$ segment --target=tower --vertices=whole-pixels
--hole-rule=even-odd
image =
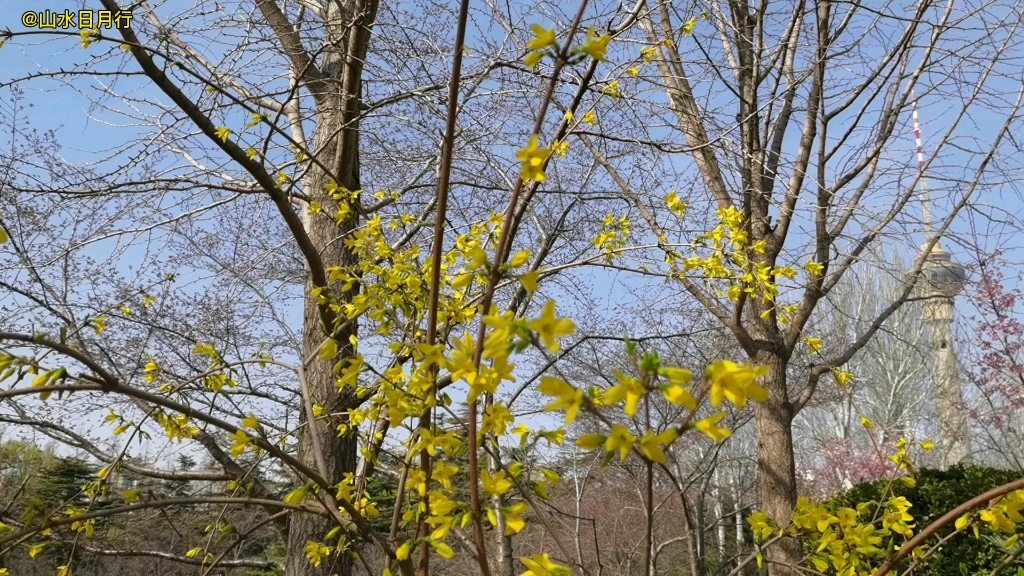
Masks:
[[[915,260],[915,264],[921,264],[921,273],[915,288],[916,295],[924,299],[925,313],[933,365],[933,382],[935,387],[936,407],[943,469],[958,464],[969,464],[971,460],[970,440],[954,344],[952,325],[955,313],[954,299],[966,287],[967,271],[954,261],[950,253],[943,250],[938,240],[927,254],[925,250],[933,235],[930,197],[925,178],[925,164],[915,95],[912,89],[912,108],[919,167],[920,197],[923,215],[925,242]]]

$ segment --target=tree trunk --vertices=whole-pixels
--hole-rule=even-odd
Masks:
[[[515,576],[515,562],[513,554],[513,544],[511,535],[506,535],[505,530],[507,525],[502,514],[497,514],[498,523],[494,531],[498,546],[498,569],[497,573],[501,576]],[[489,473],[496,474],[500,469],[500,464],[493,456],[489,456]],[[492,497],[492,504],[497,508],[501,508],[507,505],[504,496],[496,495]]]
[[[704,562],[704,558],[701,553],[698,538],[699,527],[695,527],[685,492],[685,486],[676,485],[682,510],[683,527],[686,538],[688,558],[692,576],[705,576],[706,572],[706,567]]]
[[[792,431],[793,407],[787,396],[786,360],[777,353],[762,351],[753,359],[756,364],[769,366],[772,370],[762,378],[762,386],[768,391],[768,398],[765,402],[755,404],[755,415],[757,435],[757,458],[763,511],[780,526],[786,526],[790,523],[797,498],[797,493]],[[765,553],[771,576],[796,576],[800,571],[790,566],[798,566],[802,557],[800,542],[795,539],[786,538],[769,547]]]
[[[345,417],[338,415],[356,406],[351,388],[340,392],[335,387],[335,376],[331,367],[338,360],[321,360],[317,357],[307,369],[306,378],[313,403],[324,407],[325,413],[333,416],[321,419],[312,430],[318,435],[327,468],[327,481],[333,484],[341,481],[345,473],[355,473],[357,456],[357,443],[355,430],[340,438],[337,434],[337,426],[345,421]],[[332,520],[316,515],[297,513],[292,516],[289,532],[288,553],[286,576],[349,576],[352,571],[351,555],[333,553],[316,568],[308,561],[303,550],[308,541],[320,542],[335,525]],[[304,355],[312,354],[325,337],[314,300],[310,298],[306,303],[304,334]],[[315,467],[313,444],[304,410],[300,410],[299,456],[303,462]],[[342,344],[338,358],[350,357],[353,349],[348,343],[348,334],[355,334],[355,325],[338,339]],[[337,540],[324,544],[336,546]],[[310,231],[317,229],[315,224]]]
[[[717,563],[720,570],[725,564],[727,559],[726,546],[726,525],[727,521],[725,516],[726,504],[724,500],[725,496],[725,491],[722,484],[721,475],[718,464],[716,464],[713,474],[714,490],[714,512],[716,520],[716,545],[718,554]]]
[[[304,221],[310,241],[319,250],[324,267],[356,267],[358,259],[342,240],[359,226],[358,198],[348,218],[339,224],[334,217],[338,204],[325,189],[334,175],[337,185],[353,191],[360,190],[359,143],[358,115],[361,98],[362,63],[365,59],[377,3],[331,2],[325,4],[325,53],[321,72],[327,80],[313,94],[317,104],[317,122],[310,151],[323,166],[311,165],[303,184],[303,192],[322,206],[323,212],[312,214],[304,209]],[[317,436],[323,451],[328,483],[337,484],[349,473],[356,472],[358,445],[355,429],[339,438],[337,427],[347,422],[347,412],[360,404],[353,387],[337,390],[334,364],[353,357],[356,352],[349,338],[357,334],[357,324],[353,322],[334,337],[340,345],[336,358],[325,360],[315,357],[306,368],[306,381],[313,403],[323,407],[326,416],[310,429],[304,410],[300,410],[299,457],[315,468],[313,433]],[[286,576],[350,576],[354,560],[349,553],[334,552],[315,568],[306,557],[303,549],[309,541],[321,542],[336,523],[323,517],[298,513],[291,518]],[[303,355],[309,358],[337,327],[323,325],[321,312],[312,292],[316,286],[307,279],[304,310]],[[333,303],[349,303],[359,289],[357,285],[346,293],[334,285],[328,291]],[[335,547],[337,540],[323,543]]]
[[[308,388],[314,404],[322,406],[328,417],[321,418],[311,430],[304,410],[300,410],[299,455],[302,461],[316,467],[311,431],[317,435],[324,454],[328,482],[335,484],[341,481],[346,473],[355,473],[357,457],[357,441],[354,429],[342,437],[338,437],[337,426],[345,422],[347,411],[359,404],[351,387],[340,391],[336,388],[333,367],[336,362],[353,356],[354,351],[348,337],[356,334],[357,324],[353,324],[338,335],[339,355],[332,360],[323,360],[316,357],[308,366],[305,374]],[[319,516],[299,513],[292,517],[288,547],[289,552],[286,572],[287,576],[330,576],[334,574],[345,576],[351,573],[351,560],[348,554],[334,554],[318,568],[311,565],[306,558],[303,549],[308,541],[320,541],[335,526],[332,520]],[[352,230],[357,218],[351,217],[345,226],[337,226],[330,215],[318,214],[306,220],[310,238],[321,250],[325,266],[348,265],[353,264],[352,255],[342,247],[344,242],[331,240]],[[308,357],[314,353],[327,336],[321,320],[319,309],[314,298],[307,296],[304,314],[304,336],[303,355]],[[310,186],[310,193],[323,194],[323,184],[317,187]],[[347,301],[354,295],[354,290],[341,296]],[[307,283],[307,294],[313,289],[312,283]]]
[[[739,482],[739,475],[734,475],[732,490],[734,505],[735,550],[734,554],[736,565],[743,561],[744,556],[747,552],[745,544],[742,498]],[[744,576],[746,573],[746,569],[739,569],[737,576]]]

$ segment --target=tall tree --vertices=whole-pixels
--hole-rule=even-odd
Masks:
[[[758,247],[746,254],[750,262],[695,260],[685,264],[719,280],[708,287],[688,274],[678,274],[680,286],[726,325],[752,362],[772,368],[763,382],[769,398],[755,408],[762,504],[767,515],[786,525],[797,502],[797,484],[792,426],[795,417],[812,397],[822,377],[845,365],[909,299],[920,268],[913,269],[910,280],[845,347],[811,361],[798,387],[791,380],[791,359],[810,331],[808,324],[815,310],[870,248],[888,234],[921,232],[920,220],[912,216],[919,175],[900,178],[902,150],[910,150],[909,107],[912,90],[935,100],[946,94],[959,95],[946,101],[949,122],[932,139],[929,161],[945,156],[964,119],[991,93],[1001,97],[1000,121],[953,186],[943,190],[942,217],[935,233],[925,238],[926,252],[985,185],[985,173],[1019,114],[1021,84],[996,81],[997,76],[1019,59],[1011,45],[994,38],[1017,33],[1017,24],[984,28],[969,49],[953,32],[978,13],[962,16],[952,4],[916,3],[910,11],[887,3],[879,11],[822,0],[756,4],[744,1],[687,6],[667,0],[638,3],[633,13],[656,51],[662,89],[699,185],[683,199],[699,210],[717,210],[742,241],[731,244]],[[986,66],[963,81],[935,75],[952,46],[985,54]],[[788,541],[767,551],[772,574],[792,574],[802,555],[798,542]],[[674,241],[654,215],[648,216],[626,180],[619,181],[649,223],[651,237]],[[796,281],[789,295],[765,294],[758,283],[787,277]],[[722,234],[702,240],[722,254]],[[798,281],[791,263],[806,263],[807,275]],[[1001,5],[999,9],[1016,15],[1016,8]],[[657,140],[644,134],[637,140]]]
[[[287,576],[350,574],[357,559],[368,572],[441,573],[434,559],[466,551],[465,569],[509,574],[517,545],[535,573],[558,570],[523,537],[526,510],[541,520],[561,562],[587,569],[548,525],[542,491],[550,476],[509,462],[502,442],[539,446],[564,442],[566,429],[528,421],[524,390],[555,397],[544,409],[563,413],[567,427],[581,410],[594,416],[582,447],[622,461],[640,507],[628,530],[645,538],[624,560],[648,576],[657,574],[659,546],[674,539],[656,530],[656,494],[679,502],[694,576],[706,569],[702,503],[688,500],[693,477],[706,496],[715,448],[753,401],[761,504],[776,527],[789,526],[798,497],[792,423],[829,373],[844,382],[847,364],[909,299],[919,270],[842,346],[823,347],[813,314],[875,243],[919,232],[913,209],[917,173],[905,174],[899,140],[912,89],[946,107],[947,127],[931,157],[959,163],[958,178],[940,197],[943,219],[925,242],[932,246],[975,199],[1018,116],[1017,6],[994,5],[966,13],[923,0],[908,17],[896,3],[880,8],[802,0],[783,3],[639,1],[628,12],[616,2],[493,5],[319,0],[202,1],[191,6],[136,4],[130,24],[71,33],[46,29],[3,32],[3,40],[32,53],[31,38],[80,43],[87,57],[57,55],[58,66],[21,68],[1,81],[13,96],[3,118],[11,148],[2,154],[0,376],[16,384],[0,393],[7,422],[35,429],[113,468],[172,481],[227,481],[227,494],[134,500],[112,508],[73,510],[55,523],[87,530],[79,517],[181,506],[222,506],[228,521],[245,508],[288,545]],[[95,119],[85,152],[26,103],[26,87],[51,84],[63,98],[79,98]],[[716,361],[676,342],[665,327],[702,330],[710,316],[731,338],[714,353],[740,351],[753,365]],[[179,471],[138,463],[138,445],[164,453],[203,451],[215,467]],[[792,574],[803,557],[797,539],[784,538],[766,548],[772,574]],[[389,474],[399,487],[387,531],[377,519],[374,473]],[[237,545],[212,539],[169,561],[217,563]],[[5,547],[45,529],[29,522],[0,537]],[[603,370],[571,382],[562,367],[587,362]],[[622,358],[579,344],[601,339],[626,347]],[[698,465],[671,468],[676,439]],[[962,132],[977,116],[996,128],[984,136]],[[701,380],[671,363],[709,369]],[[109,426],[102,442],[87,431],[100,422]],[[101,0],[102,9],[115,14],[127,7]],[[469,406],[464,415],[449,408],[457,398]]]

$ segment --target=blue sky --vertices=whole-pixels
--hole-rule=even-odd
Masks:
[[[26,97],[33,105],[30,115],[33,126],[41,130],[58,129],[63,157],[72,162],[93,162],[106,147],[101,143],[130,140],[135,129],[116,125],[125,119],[90,105],[88,97],[65,87],[57,79],[37,79],[20,85],[26,90]],[[88,50],[82,50],[75,37],[39,35],[19,38],[7,43],[0,54],[3,64],[2,80],[20,76],[75,68],[107,51],[107,46],[95,46]],[[924,76],[918,89],[926,154],[933,150],[933,144],[948,127],[944,122],[956,109],[957,103],[938,96],[928,98],[928,77]],[[948,210],[942,183],[944,171],[955,172],[959,163],[959,153],[946,153],[932,164],[929,181],[934,197],[936,217],[942,217]],[[909,110],[899,131],[904,133],[893,140],[893,145],[899,149],[889,152],[893,159],[903,159],[907,166],[900,183],[908,186],[917,166]],[[958,131],[960,137],[987,139],[990,131],[1003,122],[998,115],[979,110],[973,113],[968,127]],[[0,18],[0,28],[24,29],[19,19],[25,5],[8,0],[0,0],[0,6],[5,7]],[[155,92],[141,78],[118,79],[120,91],[142,90],[135,95],[163,100],[162,95]],[[993,203],[1012,213],[1022,208],[1020,194],[1008,193]],[[80,8],[80,2],[55,0],[45,6],[54,11]],[[77,81],[77,86],[86,90],[99,87],[106,78],[97,78],[90,81]],[[106,68],[126,57],[112,52],[112,63],[101,65]],[[953,230],[966,231],[967,222],[958,221]],[[988,191],[980,200],[995,200]],[[910,245],[920,244],[923,238],[919,236]],[[525,21],[542,20],[544,18],[526,18]],[[795,139],[797,130],[790,132]]]
[[[113,142],[124,141],[149,130],[116,125],[124,118],[90,106],[89,98],[63,85],[59,80],[40,79],[22,84],[27,100],[33,104],[30,117],[34,127],[41,130],[57,129],[64,158],[71,162],[92,162],[98,157],[97,149],[106,150]],[[83,51],[76,37],[39,35],[15,38],[0,50],[0,82],[13,78],[37,73],[71,69],[105,53],[109,47],[100,44]],[[611,316],[651,284],[649,279],[606,270],[588,270],[579,274],[587,283],[591,298],[604,303],[600,315]],[[927,90],[929,79],[926,75],[919,90],[926,153],[930,153],[958,104],[939,95],[928,97]],[[906,168],[896,182],[908,186],[916,169],[915,149],[908,111],[888,156],[895,165],[905,162]],[[955,172],[962,159],[955,150],[933,164],[929,177],[937,216],[943,216],[948,211],[948,200],[944,199],[942,180],[944,172]],[[979,112],[959,130],[959,137],[988,139],[1002,121],[997,115]],[[978,198],[1011,213],[1021,212],[1021,198],[1014,189],[1003,193],[990,189]],[[11,0],[0,0],[0,28],[21,29],[20,17],[25,5]],[[120,79],[119,90],[135,91],[136,98],[164,99],[141,79]],[[1021,243],[1002,230],[1003,238],[988,238],[988,250],[1000,244],[1011,248],[1011,260],[1021,261]],[[891,238],[890,242],[910,250],[924,241],[919,233]],[[54,0],[42,8],[57,11],[80,8],[79,3]],[[98,89],[104,78],[75,81],[82,90]],[[971,223],[966,214],[953,227],[954,231],[967,232]],[[95,244],[89,250],[99,256],[109,252],[112,241],[108,244]],[[110,55],[114,63],[125,57],[115,48]],[[946,247],[958,256],[955,242],[945,242]],[[134,263],[130,254],[119,262],[125,266]],[[799,245],[802,235],[796,231],[791,243]],[[558,289],[549,289],[547,295],[558,296]],[[915,205],[910,210],[915,215],[920,208]],[[656,166],[647,166],[652,173]]]

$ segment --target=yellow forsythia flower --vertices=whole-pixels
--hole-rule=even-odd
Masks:
[[[83,49],[87,49],[93,42],[92,38],[99,36],[99,31],[96,29],[85,29],[80,32],[80,42],[83,48]]]
[[[696,422],[694,426],[699,430],[717,442],[720,442],[731,436],[732,432],[725,428],[719,427],[715,424],[726,416],[726,412],[721,412],[715,415]]]
[[[587,34],[587,42],[578,51],[584,53],[601,62],[606,59],[607,46],[611,39],[611,35],[605,35],[597,36],[593,27],[590,27]]]
[[[694,17],[684,24],[682,28],[682,32],[686,35],[692,35],[695,27],[697,23],[697,19],[698,18]]]
[[[627,416],[634,416],[637,409],[639,400],[644,396],[644,388],[642,383],[635,378],[627,376],[618,370],[613,370],[613,374],[617,377],[618,383],[607,390],[603,397],[603,401],[608,405],[613,405],[625,400],[626,404],[624,410]]]
[[[223,142],[226,142],[228,138],[232,133],[231,129],[224,127],[215,127],[215,132],[216,136]]]
[[[569,576],[573,573],[568,567],[562,566],[551,562],[548,554],[536,555],[531,558],[520,558],[520,560],[529,570],[519,576]]]
[[[804,266],[807,271],[811,274],[815,276],[822,276],[825,267],[821,264],[814,261],[809,261]]]
[[[527,47],[531,50],[536,50],[541,51],[549,47],[553,47],[557,46],[556,35],[554,29],[546,29],[542,26],[538,24],[534,24],[529,27],[534,32],[535,37],[528,42]]]
[[[575,324],[571,320],[564,318],[556,318],[555,313],[555,301],[549,300],[545,305],[539,318],[529,321],[528,325],[530,329],[536,331],[542,342],[546,346],[550,352],[555,353],[559,351],[560,347],[556,339],[562,338],[575,332],[576,328]]]
[[[516,159],[523,163],[520,173],[520,177],[524,181],[532,180],[538,182],[542,182],[546,180],[546,176],[544,172],[544,166],[553,151],[549,148],[540,148],[538,144],[538,137],[533,135],[525,148],[516,151]]]
[[[823,345],[823,341],[819,338],[813,337],[806,337],[803,339],[807,342],[809,350],[811,354],[816,354],[820,350]]]
[[[655,435],[652,431],[648,430],[646,434],[639,441],[640,447],[645,457],[653,462],[664,463],[666,458],[662,447],[671,445],[678,436],[678,432],[675,428],[671,428],[663,432]]]
[[[624,426],[617,424],[613,424],[611,432],[606,439],[604,445],[605,452],[610,452],[619,451],[620,459],[624,462],[636,442],[637,438],[630,433]]]
[[[748,396],[758,401],[763,401],[767,399],[767,392],[760,386],[755,383],[756,379],[769,371],[769,367],[755,367],[749,364],[738,364],[730,361],[720,360],[709,366],[706,372],[706,376],[710,381],[710,400],[712,405],[716,407],[721,405],[727,399],[739,408],[743,408],[747,401]]]
[[[556,397],[556,400],[548,404],[543,408],[544,412],[565,409],[566,411],[566,424],[571,424],[575,419],[579,409],[583,405],[584,394],[582,390],[575,388],[563,380],[554,377],[544,376],[541,383],[538,387],[538,391],[548,396]]]
[[[853,376],[853,374],[849,372],[841,370],[837,368],[833,370],[833,372],[837,385],[841,386],[845,386],[850,380]]]

